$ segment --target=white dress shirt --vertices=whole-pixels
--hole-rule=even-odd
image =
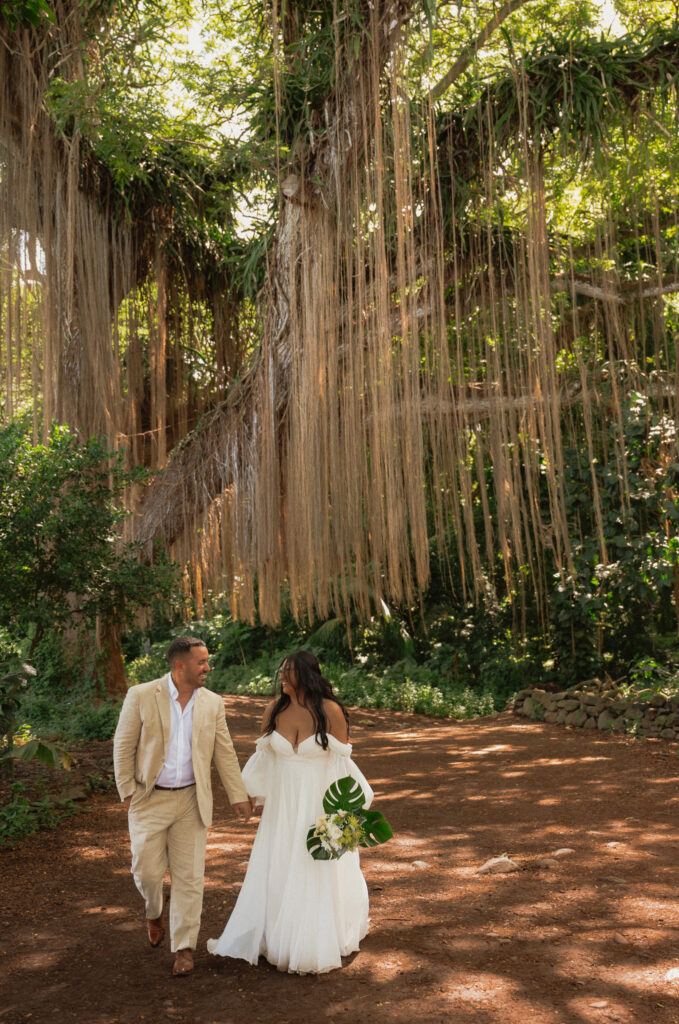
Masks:
[[[187,786],[195,783],[192,760],[192,727],[195,690],[183,711],[179,702],[179,693],[169,672],[167,677],[170,699],[171,721],[170,736],[167,757],[157,781],[157,786],[178,787]]]

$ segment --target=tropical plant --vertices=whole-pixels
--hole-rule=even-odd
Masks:
[[[160,554],[153,565],[140,558],[137,546],[121,542],[117,530],[128,513],[120,501],[126,489],[143,481],[139,471],[128,472],[123,468],[121,454],[112,454],[102,442],[92,438],[82,444],[66,427],[53,427],[45,444],[33,444],[20,420],[0,432],[0,573],[4,582],[0,592],[0,624],[17,636],[31,635],[29,658],[43,644],[60,647],[65,630],[83,627],[93,632],[97,619],[110,626],[129,622],[139,608],[152,608],[169,600],[176,578],[175,568]]]
[[[79,806],[67,797],[55,798],[46,793],[29,794],[24,783],[17,782],[12,785],[11,799],[0,808],[0,848],[12,848],[29,836],[42,829],[53,828],[63,819],[79,812]]]
[[[0,739],[2,743],[0,750],[0,771],[4,774],[12,774],[12,761],[6,759],[12,755],[14,744],[14,736],[16,728],[18,711],[21,704],[22,691],[26,688],[29,675],[35,675],[35,668],[22,662],[15,656],[13,659],[0,663]]]

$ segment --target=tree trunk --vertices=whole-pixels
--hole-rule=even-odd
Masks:
[[[101,650],[105,658],[104,669],[104,682],[107,696],[114,697],[126,696],[128,687],[123,658],[121,642],[122,627],[118,621],[110,621],[102,624],[101,631]]]

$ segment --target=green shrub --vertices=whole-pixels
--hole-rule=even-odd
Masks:
[[[15,657],[21,656],[21,646],[13,635],[6,629],[0,626],[0,661],[8,661]]]
[[[114,789],[116,784],[114,777],[110,774],[106,774],[102,775],[99,771],[94,771],[88,777],[85,782],[85,787],[88,792],[94,794],[104,794]]]
[[[75,703],[68,709],[68,714],[65,720],[63,735],[66,739],[83,741],[92,740],[106,740],[112,737],[116,727],[120,711],[120,702],[108,701],[97,704]]]
[[[212,670],[206,683],[209,689],[222,693],[250,695],[272,695],[277,671],[287,652],[302,648],[312,650],[320,659],[325,676],[331,681],[339,697],[348,705],[412,711],[438,717],[468,718],[491,713],[506,706],[509,696],[526,683],[527,678],[538,680],[543,674],[539,658],[521,648],[518,653],[508,641],[494,641],[488,627],[488,616],[468,608],[466,617],[455,621],[450,614],[441,616],[439,631],[447,640],[439,640],[435,629],[428,645],[419,644],[420,663],[404,653],[415,649],[404,624],[396,615],[353,628],[355,664],[345,643],[346,631],[335,619],[307,635],[289,623],[274,630],[234,623],[227,615],[217,615],[213,620],[198,620],[172,629],[165,640],[156,643],[127,665],[128,678],[134,683],[149,681],[167,671],[165,652],[172,637],[184,633],[204,639],[210,651]]]
[[[0,848],[11,848],[27,837],[42,829],[53,828],[66,817],[78,813],[79,809],[72,801],[66,800],[55,802],[47,793],[31,798],[27,795],[26,788],[21,782],[12,785],[12,800],[0,808]]]
[[[126,666],[126,672],[129,682],[133,684],[148,682],[161,677],[168,672],[168,665],[166,657],[166,653],[170,640],[154,644],[147,651],[132,661]]]
[[[129,624],[139,608],[158,609],[168,606],[176,587],[178,569],[158,551],[152,563],[139,558],[139,545],[120,541],[119,528],[128,514],[124,501],[129,485],[143,483],[147,475],[142,469],[126,471],[122,452],[109,451],[104,440],[93,438],[82,441],[65,426],[53,425],[45,444],[33,445],[28,421],[24,416],[0,431],[0,625],[22,636],[32,627],[36,643],[50,635],[54,645],[64,630],[79,627],[94,629],[96,620]]]
[[[381,675],[368,674],[355,666],[342,673],[336,681],[337,694],[348,704],[360,707],[371,707],[420,713],[435,717],[471,718],[492,713],[506,702],[487,689],[480,691],[474,690],[468,686],[443,683],[438,675],[427,668],[403,659],[384,671]]]
[[[57,700],[45,694],[34,695],[29,693],[21,704],[21,720],[33,732],[45,737],[57,736],[69,742],[82,742],[92,740],[107,740],[113,736],[120,711],[120,703],[115,701],[97,701],[82,695],[72,699],[61,697]]]
[[[233,670],[246,669],[260,658],[267,639],[266,627],[235,622],[227,616],[219,614],[210,620],[196,620],[172,627],[165,638],[150,645],[148,649],[127,664],[128,679],[133,683],[147,682],[159,677],[169,671],[165,653],[172,639],[182,635],[190,635],[202,639],[210,651],[212,668],[216,672],[224,671],[228,674]],[[282,651],[279,661],[285,656]]]
[[[285,652],[277,652],[272,655],[264,655],[252,661],[250,665],[233,664],[225,668],[215,669],[208,675],[207,686],[216,692],[224,693],[258,695],[270,695],[274,693],[276,673],[281,662],[285,656]]]
[[[338,697],[349,706],[380,708],[415,712],[437,717],[471,718],[492,713],[506,704],[506,699],[488,689],[477,691],[468,686],[441,684],[440,676],[426,667],[405,659],[377,674],[360,667],[338,662],[325,662],[323,672],[332,684]],[[248,695],[271,695],[274,691],[275,673],[284,655],[279,651],[274,655],[258,659],[249,666],[232,666],[228,669],[212,672],[208,678],[210,687],[218,692]]]

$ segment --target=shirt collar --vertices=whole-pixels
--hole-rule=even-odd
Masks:
[[[171,672],[169,672],[167,677],[168,681],[168,687],[171,700],[176,702],[178,699],[178,690],[172,678]],[[194,702],[196,691],[194,690],[188,703],[187,702],[187,707]]]

